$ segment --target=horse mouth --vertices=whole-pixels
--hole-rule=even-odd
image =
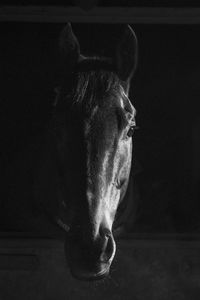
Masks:
[[[103,279],[108,276],[110,268],[110,265],[101,267],[97,268],[96,270],[91,270],[81,269],[79,265],[79,267],[75,266],[71,266],[71,273],[73,277],[79,280],[90,281],[100,280]]]
[[[68,243],[65,243],[65,252],[70,271],[72,276],[77,279],[79,280],[90,281],[99,280],[104,278],[109,275],[111,263],[112,263],[112,259],[106,262],[103,262],[99,259],[95,259],[90,255],[85,255],[85,253],[88,253],[86,248],[84,252],[83,249],[79,246],[81,245],[76,245]]]

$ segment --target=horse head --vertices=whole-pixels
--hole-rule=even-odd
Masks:
[[[128,97],[130,81],[135,70],[137,58],[137,39],[130,26],[126,26],[124,33],[116,47],[116,51],[111,58],[87,57],[81,54],[78,40],[72,30],[71,25],[68,23],[61,34],[60,47],[63,60],[63,79],[57,95],[54,132],[57,157],[57,164],[59,171],[59,181],[62,188],[62,198],[66,211],[66,219],[62,217],[62,223],[70,227],[66,244],[66,252],[72,274],[79,279],[98,279],[107,275],[116,252],[116,246],[113,234],[113,225],[118,207],[126,192],[130,174],[132,154],[132,136],[136,125],[135,120],[135,110]]]

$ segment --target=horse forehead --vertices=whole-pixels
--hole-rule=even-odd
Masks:
[[[101,97],[96,98],[95,101],[90,102],[89,108],[89,112],[85,120],[85,125],[86,133],[90,131],[92,128],[101,126],[102,130],[106,128],[110,130],[110,133],[116,129],[120,110],[122,115],[126,115],[128,111],[130,116],[134,117],[136,113],[135,109],[124,90],[121,86],[120,86],[118,91],[113,91],[108,95]]]
[[[104,106],[96,104],[92,108],[89,115],[84,121],[84,131],[86,138],[88,142],[94,141],[96,145],[97,140],[101,145],[101,149],[103,147],[104,149],[105,144],[102,144],[103,140],[110,140],[113,135],[114,137],[115,129],[117,128],[116,123],[117,125],[117,116],[115,113],[115,106],[112,105],[108,106]]]
[[[99,114],[107,116],[114,117],[114,115],[115,109],[119,109],[124,110],[128,106],[126,105],[132,106],[130,101],[128,97],[123,90],[120,89],[118,92],[111,93],[109,96],[103,97],[98,97],[94,103],[90,108],[90,118],[92,119],[94,116]]]
[[[120,99],[115,99],[115,101],[108,99],[106,99],[103,103],[103,101],[94,105],[91,109],[90,114],[88,119],[88,123],[92,126],[90,127],[97,127],[101,126],[103,130],[103,128],[107,127],[107,125],[111,126],[111,125],[116,123],[117,115],[116,111],[118,110],[116,109],[123,109],[122,103],[121,103]],[[109,103],[106,102],[110,101],[109,102]]]

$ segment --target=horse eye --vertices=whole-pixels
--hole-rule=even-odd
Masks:
[[[131,126],[128,131],[127,134],[128,137],[132,137],[134,133],[135,130],[138,129],[138,126],[134,125],[135,126]]]

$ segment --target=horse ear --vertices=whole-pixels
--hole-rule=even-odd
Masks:
[[[118,75],[121,80],[127,82],[128,84],[135,71],[137,63],[137,46],[138,48],[137,42],[137,38],[134,32],[130,26],[128,25],[126,28],[124,33],[122,37],[117,46],[115,58],[115,64],[117,68]]]
[[[67,23],[67,24],[62,31],[60,35],[59,42],[60,53],[61,55],[62,60],[66,61],[70,67],[73,67],[78,61],[80,57],[80,48],[79,43],[75,35],[74,34],[70,23]]]

